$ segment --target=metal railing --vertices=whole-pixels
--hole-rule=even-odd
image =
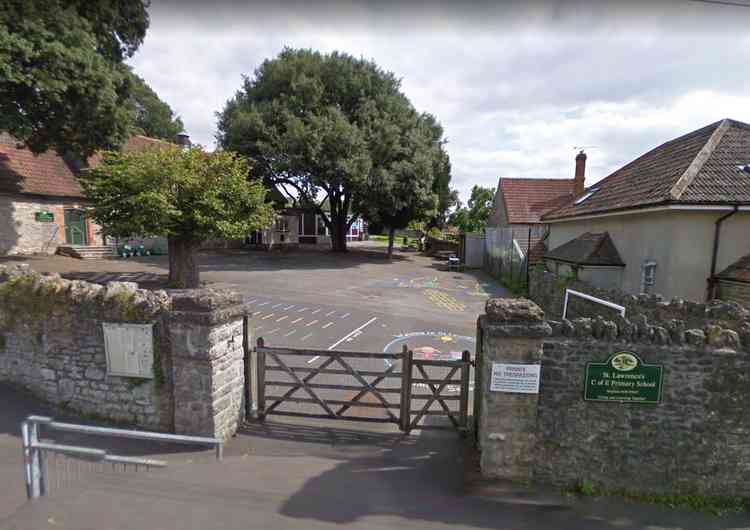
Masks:
[[[49,473],[46,460],[49,453],[56,456],[61,455],[76,457],[86,462],[110,463],[114,466],[121,463],[125,470],[129,465],[138,470],[139,466],[149,469],[166,467],[168,462],[153,459],[109,454],[106,450],[80,446],[66,445],[40,440],[40,427],[50,430],[79,433],[89,435],[106,436],[162,442],[203,445],[215,448],[217,461],[223,459],[223,442],[215,438],[177,435],[153,432],[100,427],[58,422],[49,417],[39,416],[29,416],[21,425],[26,489],[28,498],[33,499],[47,494],[49,490]]]

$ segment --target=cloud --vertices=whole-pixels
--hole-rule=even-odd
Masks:
[[[478,2],[468,8],[457,2],[378,2],[176,3],[155,0],[151,12],[152,22],[145,42],[130,64],[180,114],[192,139],[213,148],[216,114],[240,86],[243,74],[251,75],[264,59],[273,57],[286,46],[315,48],[325,52],[340,50],[370,58],[402,79],[402,88],[418,109],[435,114],[444,126],[453,168],[453,183],[467,200],[471,185],[495,186],[498,176],[571,178],[576,146],[588,146],[588,182],[593,182],[658,144],[727,116],[750,122],[750,91],[745,68],[750,58],[750,37],[743,26],[750,10],[684,0],[657,2]]]

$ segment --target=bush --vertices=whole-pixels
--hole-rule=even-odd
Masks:
[[[443,239],[443,235],[441,231],[436,227],[432,227],[428,232],[428,236],[431,238],[436,239]]]

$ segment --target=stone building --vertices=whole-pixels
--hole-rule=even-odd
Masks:
[[[106,247],[98,226],[86,216],[84,209],[87,204],[76,176],[81,169],[80,163],[51,151],[35,155],[7,133],[0,133],[0,255],[29,254],[40,253],[53,254],[63,249],[73,254],[81,252],[111,252],[111,248]],[[131,137],[123,147],[123,151],[136,151],[171,144],[158,140],[137,135]],[[101,159],[97,154],[88,159],[88,166],[93,166]]]

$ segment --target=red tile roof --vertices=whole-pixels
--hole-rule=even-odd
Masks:
[[[733,120],[725,119],[660,145],[619,169],[587,190],[595,193],[578,204],[573,198],[561,207],[545,214],[543,218],[547,220],[664,204],[750,204],[750,173],[737,167],[750,164],[750,125]]]
[[[35,155],[7,133],[0,133],[0,192],[6,192],[50,196],[83,198],[83,192],[76,178],[77,169],[74,163],[52,151],[48,151],[39,155]],[[122,151],[133,152],[155,147],[170,146],[170,143],[142,136],[136,135],[129,138]],[[101,155],[96,154],[88,158],[88,167],[94,167],[101,159]]]
[[[513,224],[529,224],[540,223],[542,215],[570,199],[573,195],[574,179],[545,179],[523,178],[500,178],[499,185],[502,195],[508,223]]]

